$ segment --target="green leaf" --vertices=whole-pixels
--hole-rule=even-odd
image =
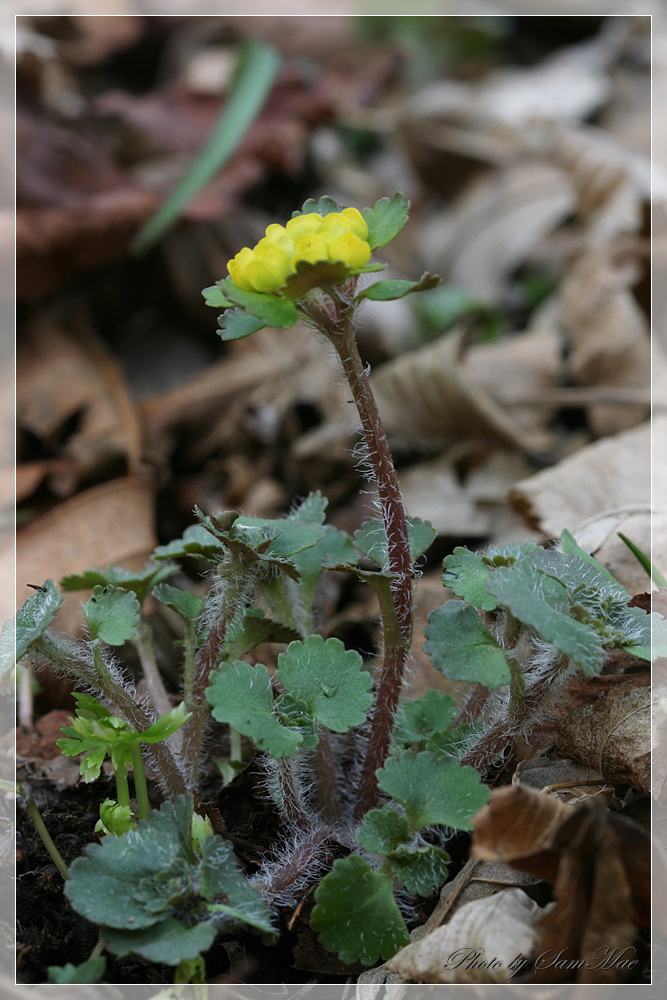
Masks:
[[[468,549],[460,546],[454,549],[453,553],[445,557],[443,563],[444,571],[441,578],[444,585],[452,590],[454,594],[476,607],[486,611],[492,611],[497,607],[497,603],[486,588],[486,582],[490,578],[491,570],[484,560]]]
[[[40,638],[62,605],[64,598],[54,583],[50,578],[27,599],[21,609],[15,615],[15,661],[20,660],[25,654],[30,646]],[[12,630],[6,623],[3,629],[3,637],[7,628],[8,648],[11,642]],[[14,663],[14,657],[3,657],[6,666]]]
[[[318,214],[323,217],[330,213],[336,213],[340,211],[339,206],[331,196],[325,195],[320,198],[317,202],[314,199],[310,198],[305,201],[301,210],[292,212],[292,219],[301,215],[308,214]]]
[[[231,278],[225,278],[220,283],[222,291],[229,299],[248,313],[260,320],[265,324],[279,328],[288,328],[294,325],[298,319],[295,304],[288,299],[240,288],[236,286]]]
[[[89,570],[82,574],[73,574],[63,577],[60,584],[67,591],[85,590],[92,589],[98,585],[104,586],[111,585],[135,593],[140,603],[153,587],[178,572],[178,566],[173,563],[165,563],[158,565],[149,562],[141,571],[134,571],[111,565],[104,570]]]
[[[626,588],[612,577],[597,561],[584,558],[578,554],[567,554],[553,550],[530,553],[528,557],[533,566],[562,584],[574,600],[586,590],[590,593],[595,605],[601,605],[603,598],[610,598],[614,602],[626,604],[630,596]]]
[[[594,566],[617,584],[619,583],[608,570],[597,560],[590,554],[580,547],[570,532],[564,529],[560,537],[562,549],[565,554],[573,555],[577,555]]]
[[[663,574],[654,566],[648,556],[633,542],[621,532],[617,532],[618,536],[635,556],[642,567],[655,583],[662,588],[667,588],[667,580]]]
[[[413,846],[406,846],[398,847],[388,855],[392,870],[398,881],[410,892],[426,897],[431,895],[436,891],[446,882],[450,857],[445,851],[433,845]]]
[[[388,854],[402,844],[410,841],[412,835],[407,818],[404,813],[398,811],[391,806],[385,806],[380,809],[373,809],[365,814],[362,825],[355,831],[355,839],[370,852],[377,854]]]
[[[325,528],[319,524],[302,523],[291,518],[277,519],[267,519],[247,517],[238,517],[228,534],[227,538],[245,541],[253,547],[259,547],[261,537],[270,539],[262,554],[281,559],[287,559],[306,549],[313,547],[325,535]]]
[[[320,635],[311,635],[303,642],[292,642],[286,652],[279,654],[277,675],[285,690],[307,705],[312,717],[334,732],[342,733],[365,722],[367,713],[373,702],[371,674],[363,669],[363,660],[355,650],[346,650],[340,639],[332,638],[325,641]]]
[[[83,607],[91,639],[98,639],[109,645],[120,646],[133,637],[140,619],[140,605],[133,591],[127,591],[118,587],[97,585],[94,589],[92,595]]]
[[[393,894],[393,879],[385,874],[373,872],[367,862],[356,854],[335,861],[333,869],[322,881],[315,892],[316,905],[311,914],[311,926],[319,935],[321,943],[330,951],[337,951],[342,962],[353,963],[359,960],[367,965],[374,965],[380,958],[387,960],[410,941],[408,931]]]
[[[176,221],[185,207],[196,194],[215,177],[237,148],[245,134],[261,110],[271,90],[280,66],[280,56],[276,50],[262,42],[251,40],[242,46],[230,92],[208,141],[172,194],[142,228],[133,240],[132,249],[135,253],[145,252]]]
[[[273,712],[273,690],[268,670],[261,664],[253,666],[243,661],[237,661],[233,664],[225,664],[211,674],[211,685],[206,692],[208,700],[212,707],[212,715],[219,722],[227,723],[252,740],[258,749],[265,751],[275,758],[292,756],[302,742],[302,735],[296,730],[283,726]]]
[[[155,906],[156,891],[161,893],[163,905],[167,907],[175,888],[168,876],[172,868],[182,870],[183,865],[195,859],[190,846],[190,828],[193,801],[190,795],[163,804],[159,810],[152,810],[146,820],[138,824],[135,829],[119,837],[107,837],[99,844],[88,845],[84,854],[76,859],[70,867],[70,879],[64,886],[65,894],[77,912],[94,922],[113,928],[139,930],[157,923],[162,918]],[[157,885],[154,876],[158,870],[166,877]],[[151,902],[147,903],[147,889],[151,890]],[[158,844],[160,863],[156,868]]]
[[[200,923],[189,927],[176,918],[169,918],[144,930],[124,931],[105,928],[104,935],[108,948],[116,955],[121,958],[133,953],[141,956],[150,961],[174,966],[187,959],[193,959],[210,948],[216,936],[216,930],[207,923]]]
[[[174,540],[166,545],[158,546],[153,553],[153,557],[157,560],[192,557],[211,562],[219,562],[224,554],[224,548],[221,542],[201,524],[194,524],[187,527],[181,539]]]
[[[354,535],[354,543],[360,551],[379,566],[387,569],[389,560],[386,534],[383,521],[379,519],[372,519],[364,522]],[[418,518],[407,518],[407,527],[411,562],[415,562],[430,546],[437,536],[437,532],[431,523]]]
[[[204,298],[206,305],[215,308],[221,308],[226,309],[234,306],[234,303],[225,296],[218,284],[203,289],[201,293]]]
[[[202,857],[200,873],[200,893],[212,906],[208,907],[209,912],[217,914],[216,924],[234,924],[242,922],[266,933],[275,933],[266,903],[258,891],[248,881],[238,866],[231,843],[216,836],[209,836],[202,841]]]
[[[328,503],[328,499],[319,491],[311,491],[306,498],[302,500],[300,504],[290,512],[289,518],[303,523],[320,525],[324,524]]]
[[[237,659],[261,643],[267,642],[286,643],[299,639],[299,633],[282,623],[266,617],[260,609],[251,609],[246,612],[244,617],[236,626],[229,629],[225,641],[225,659]]]
[[[601,640],[593,629],[563,613],[554,606],[559,602],[559,589],[563,596],[561,605],[564,609],[569,607],[564,587],[526,561],[518,561],[514,566],[497,569],[487,584],[488,588],[499,601],[508,608],[516,618],[535,629],[542,639],[551,643],[574,662],[586,676],[592,676],[601,669],[603,656]]]
[[[145,730],[137,733],[137,737],[140,742],[151,744],[161,742],[175,733],[191,715],[186,709],[185,703],[182,702],[167,714],[159,718],[149,727]]]
[[[153,596],[162,604],[170,608],[186,622],[195,622],[201,613],[204,603],[202,598],[191,592],[165,584],[161,584],[153,589]]]
[[[264,328],[267,324],[262,320],[250,315],[240,308],[229,309],[218,317],[218,325],[217,333],[224,342],[239,340],[255,333]]]
[[[88,959],[76,966],[71,963],[67,963],[63,966],[52,965],[47,967],[48,978],[50,983],[59,984],[97,984],[106,971],[106,956],[99,956]]]
[[[484,626],[474,608],[459,601],[451,600],[430,613],[424,633],[428,641],[423,644],[423,649],[431,659],[434,666],[452,680],[471,681],[492,689],[508,683],[511,675],[504,652],[488,629]]]
[[[432,276],[429,272],[425,272],[417,283],[406,280],[394,280],[390,279],[379,281],[363,289],[357,295],[355,301],[366,299],[376,301],[385,301],[403,298],[409,294],[428,290],[436,287],[441,281],[440,276]]]
[[[387,244],[399,233],[407,222],[410,203],[406,200],[403,194],[399,192],[390,199],[386,197],[379,199],[373,208],[364,208],[361,213],[367,224],[369,231],[367,240],[372,250]]]
[[[425,749],[451,757],[461,759],[467,752],[483,735],[484,727],[482,723],[465,723],[453,729],[433,734],[426,744]]]
[[[95,832],[100,832],[109,835],[119,836],[131,830],[136,828],[130,806],[126,805],[119,805],[114,799],[106,798],[99,806],[100,819],[95,827]]]
[[[657,612],[652,612],[646,616],[646,623],[642,632],[642,637],[635,639],[635,643],[629,643],[619,646],[626,652],[650,662],[660,658],[667,657],[667,620]],[[642,609],[633,608],[629,611],[638,611]]]
[[[456,702],[452,696],[430,689],[422,698],[400,703],[395,717],[394,740],[404,743],[423,743],[435,734],[449,729],[456,713]]]
[[[416,754],[411,751],[405,751],[398,757],[389,757],[383,768],[376,771],[379,788],[404,806],[413,831],[434,824],[447,826],[462,830],[471,830],[473,816],[489,799],[489,788],[481,783],[480,775],[473,767],[463,766],[456,760],[439,757],[427,750]]]

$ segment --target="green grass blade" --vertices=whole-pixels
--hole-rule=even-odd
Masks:
[[[273,47],[251,40],[242,47],[230,95],[209,139],[198,157],[171,195],[142,228],[132,242],[131,249],[134,253],[142,253],[155,243],[177,219],[185,206],[217,173],[237,148],[244,135],[259,113],[274,83],[280,64],[280,55]]]
[[[622,532],[617,532],[618,536],[625,544],[635,556],[642,567],[657,585],[662,588],[667,588],[667,580],[661,572],[653,566],[650,560],[641,549],[640,549],[628,538]]]

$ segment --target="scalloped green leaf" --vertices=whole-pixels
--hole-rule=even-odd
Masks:
[[[257,547],[256,532],[268,533],[269,541],[262,554],[280,559],[286,559],[314,546],[323,538],[326,529],[320,524],[304,523],[291,518],[277,519],[267,519],[238,516],[228,534],[229,538],[243,540],[248,535],[251,547]],[[252,538],[255,531],[255,539]]]
[[[98,585],[94,589],[92,595],[83,607],[91,638],[100,640],[108,645],[120,646],[133,637],[140,619],[140,606],[135,594],[132,590],[126,591],[119,587]]]
[[[435,734],[449,729],[456,713],[456,701],[451,696],[430,688],[422,698],[401,702],[396,713],[394,728],[394,740],[407,744],[425,742]]]
[[[615,578],[601,563],[590,554],[580,547],[570,532],[564,529],[560,537],[562,549],[565,554],[573,555],[577,555],[594,566],[616,584],[620,586],[619,582]]]
[[[338,952],[341,960],[346,963],[362,962],[366,965],[374,965],[380,958],[387,960],[410,941],[408,931],[393,894],[393,878],[385,874],[373,872],[367,862],[355,854],[336,860],[333,869],[322,881],[315,892],[316,905],[311,913],[311,926],[319,935],[320,941],[328,950]]]
[[[312,491],[288,514],[290,519],[309,524],[323,525],[325,521],[327,507],[329,502],[327,498],[319,491]]]
[[[162,583],[153,589],[153,596],[161,603],[172,610],[187,622],[195,622],[201,613],[204,602],[202,598],[191,592]]]
[[[232,923],[242,922],[266,933],[275,933],[267,905],[257,889],[250,884],[239,867],[231,843],[217,836],[204,837],[201,846],[202,855],[200,870],[200,893],[209,903],[208,912],[218,914],[217,922],[220,923],[221,917],[226,915]]]
[[[218,284],[204,288],[201,292],[207,306],[226,309],[234,306],[233,302],[225,296],[221,288]]]
[[[443,584],[452,590],[454,594],[476,607],[486,611],[492,611],[498,606],[493,596],[486,590],[486,583],[491,574],[491,570],[481,557],[464,547],[459,546],[443,560],[444,571],[441,577]]]
[[[304,641],[292,642],[286,651],[279,655],[277,675],[285,690],[307,705],[312,717],[334,732],[343,733],[354,727],[362,725],[373,702],[371,674],[363,669],[363,659],[355,650],[346,650],[342,642],[335,638],[324,639],[318,635],[311,635]]]
[[[92,589],[98,585],[105,586],[110,585],[134,592],[141,603],[151,589],[177,572],[179,568],[176,563],[162,563],[158,565],[148,562],[141,571],[129,570],[122,567],[114,566],[109,566],[102,570],[89,570],[82,574],[71,574],[61,578],[60,585],[67,591],[85,590]]]
[[[174,540],[167,544],[159,546],[153,551],[153,558],[157,560],[192,557],[202,559],[203,561],[216,562],[220,560],[224,554],[224,548],[220,540],[216,537],[201,524],[193,524],[186,528],[181,539]]]
[[[232,308],[219,315],[217,333],[224,342],[240,340],[257,332],[267,325],[265,321],[249,314],[240,308]]]
[[[445,851],[433,845],[413,846],[404,845],[389,853],[388,858],[393,872],[398,881],[410,892],[426,897],[431,895],[446,882],[451,858]]]
[[[269,673],[265,666],[260,664],[253,666],[243,661],[237,661],[232,664],[224,664],[211,674],[211,683],[206,692],[207,698],[212,707],[212,715],[219,722],[227,723],[252,740],[257,748],[276,758],[288,757],[294,754],[303,741],[302,735],[295,729],[283,726],[273,712],[273,690]]]
[[[354,544],[365,556],[373,561],[382,568],[388,568],[388,549],[385,529],[383,521],[379,519],[373,519],[364,522],[354,535]],[[437,536],[437,531],[430,522],[419,518],[406,518],[410,551],[410,558],[413,563],[426,552]]]
[[[388,758],[383,768],[376,771],[379,788],[404,806],[411,827],[415,831],[432,824],[448,826],[461,830],[471,830],[473,816],[489,799],[489,788],[481,783],[480,775],[473,767],[461,765],[458,761],[440,757],[430,751],[423,751],[417,754],[411,751],[405,751],[398,757]]]
[[[141,956],[152,962],[161,963],[174,966],[187,959],[193,959],[210,948],[216,936],[216,929],[207,923],[200,923],[190,927],[175,918],[169,918],[152,927],[136,931],[122,931],[105,928],[104,937],[107,945],[112,952],[121,958],[133,953]]]
[[[553,550],[529,553],[528,559],[541,572],[559,581],[573,598],[582,587],[597,591],[602,599],[608,597],[621,604],[626,604],[630,596],[626,588],[607,573],[600,565],[585,559],[577,553],[568,554]]]
[[[558,609],[559,605],[564,608],[569,608],[565,588],[551,577],[547,576],[526,560],[521,560],[510,566],[496,569],[487,585],[498,601],[508,608],[517,619],[532,627],[546,641],[552,644],[574,662],[586,676],[592,676],[602,668],[603,655],[601,639],[592,628],[570,617]]]
[[[137,733],[138,740],[143,743],[158,743],[168,738],[176,732],[187,720],[191,713],[188,713],[184,702],[182,702],[166,714],[157,719],[152,725],[145,730]]]
[[[298,319],[295,304],[288,299],[258,292],[239,288],[230,277],[221,280],[220,287],[223,295],[252,316],[266,324],[274,327],[286,329],[294,325]]]
[[[110,928],[140,930],[158,923],[176,889],[170,874],[182,873],[183,866],[194,863],[194,855],[190,846],[190,828],[193,804],[192,795],[187,795],[162,805],[159,810],[152,810],[146,820],[138,824],[135,829],[119,837],[107,837],[101,843],[88,845],[83,855],[74,860],[70,868],[70,879],[65,883],[64,892],[76,911],[90,920]],[[158,870],[163,877],[158,882],[155,877]],[[160,897],[164,905],[155,905]],[[159,855],[159,870],[155,864]]]
[[[441,280],[439,276],[425,272],[419,280],[415,282],[407,280],[393,279],[381,280],[361,290],[356,297],[356,302],[366,299],[374,301],[388,301],[402,298],[409,294],[425,291],[437,287]]]
[[[106,971],[106,956],[101,956],[90,958],[75,966],[73,963],[67,963],[63,966],[52,965],[47,967],[49,983],[58,984],[93,984],[98,982]]]
[[[620,648],[633,655],[650,662],[660,658],[667,657],[667,620],[657,612],[645,614],[646,621],[643,625],[641,638],[640,636],[632,643],[623,644]],[[627,610],[638,611],[642,609],[633,608]]]
[[[452,680],[471,681],[492,689],[510,682],[510,670],[504,652],[491,633],[483,624],[474,608],[460,601],[451,600],[430,613],[424,633],[428,641],[423,644],[423,649],[431,659],[434,666]]]
[[[401,192],[397,192],[391,199],[384,197],[378,200],[372,208],[365,208],[360,211],[369,229],[367,240],[372,250],[387,244],[401,231],[407,221],[410,204]]]
[[[358,828],[355,833],[355,839],[370,852],[378,854],[388,854],[411,839],[412,835],[407,818],[404,813],[398,811],[391,806],[384,806],[379,809],[372,809],[364,815],[363,823]]]
[[[312,198],[307,199],[304,203],[301,210],[296,210],[292,212],[292,219],[301,215],[308,214],[318,214],[323,217],[330,213],[335,213],[341,210],[335,200],[330,195],[324,195],[317,202]]]
[[[3,646],[7,644],[8,655],[3,655],[3,670],[9,668],[24,655],[32,644],[39,639],[54,619],[55,615],[62,605],[64,598],[51,578],[29,597],[17,612],[14,621],[5,623],[3,630]],[[15,639],[15,648],[11,640]]]

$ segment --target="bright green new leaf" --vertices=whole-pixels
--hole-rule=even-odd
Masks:
[[[342,733],[365,722],[367,713],[373,702],[371,675],[363,669],[363,660],[355,650],[346,650],[340,639],[332,638],[325,641],[320,635],[311,635],[304,642],[292,642],[286,652],[279,654],[277,675],[285,690],[307,705],[312,717],[334,732]]]
[[[508,683],[510,679],[510,671],[504,652],[488,629],[484,626],[474,608],[460,601],[451,600],[430,613],[424,633],[428,641],[423,644],[423,649],[431,659],[434,666],[451,679],[471,681],[492,689]]]
[[[133,591],[127,591],[115,586],[98,586],[94,588],[92,595],[83,607],[91,639],[98,639],[109,645],[120,646],[133,637],[140,619],[140,605]]]
[[[32,643],[38,640],[51,622],[62,605],[64,597],[50,578],[27,599],[15,617],[15,633],[6,622],[3,631],[3,645],[7,644],[8,655],[3,655],[3,672],[23,657]],[[15,650],[11,648],[13,638],[15,638]]]
[[[191,715],[186,709],[185,703],[182,702],[167,714],[159,718],[149,727],[145,731],[137,732],[136,737],[141,743],[158,743],[168,738],[178,730]]]
[[[398,757],[389,757],[383,768],[376,771],[379,787],[404,807],[413,831],[434,824],[452,827],[461,830],[471,830],[473,816],[489,799],[489,788],[481,783],[480,775],[473,767],[461,765],[458,761],[441,757],[429,751],[417,753],[406,751]]]
[[[356,297],[356,302],[365,299],[376,301],[387,301],[402,298],[409,294],[428,290],[437,287],[441,280],[438,276],[433,276],[426,271],[418,281],[398,280],[390,279],[377,282],[360,291]]]
[[[201,613],[204,603],[202,598],[192,592],[180,589],[167,584],[159,584],[153,591],[153,596],[162,604],[170,608],[186,622],[195,622]]]
[[[226,663],[211,674],[211,685],[206,692],[208,700],[212,707],[212,715],[216,720],[233,726],[237,731],[253,740],[258,749],[265,751],[275,758],[290,757],[304,740],[296,729],[291,729],[282,725],[273,711],[273,690],[268,670],[261,664],[253,666],[243,661],[237,661],[232,664]]]
[[[534,628],[541,638],[550,643],[566,655],[589,677],[601,670],[603,656],[601,639],[592,628],[570,617],[557,608],[567,609],[569,605],[564,587],[541,572],[525,559],[516,563],[512,566],[500,568],[493,573],[487,585],[498,601],[507,607],[518,620]]]
[[[406,845],[399,847],[387,855],[393,872],[399,882],[410,892],[426,897],[438,890],[447,881],[448,867],[451,860],[449,855],[441,849],[433,845],[411,846]]]
[[[82,574],[73,574],[63,577],[59,584],[67,591],[85,590],[92,589],[98,585],[105,586],[110,585],[118,587],[124,590],[133,591],[141,603],[153,587],[172,576],[178,571],[178,566],[174,563],[163,563],[159,565],[149,562],[141,571],[134,571],[111,565],[104,570],[89,570]]]
[[[443,562],[444,571],[441,578],[444,585],[452,590],[454,594],[476,607],[486,611],[492,611],[497,607],[497,603],[486,588],[486,583],[490,576],[491,570],[487,564],[477,555],[468,549],[458,546],[450,555],[446,556]]]
[[[233,341],[242,339],[255,333],[262,329],[267,325],[265,321],[247,313],[241,308],[229,309],[218,317],[218,325],[217,333],[223,341]]]
[[[393,894],[393,878],[385,874],[373,872],[367,862],[355,854],[334,862],[333,869],[322,881],[315,892],[316,905],[311,914],[311,926],[319,935],[321,943],[329,950],[339,952],[342,962],[353,963],[359,960],[366,965],[374,965],[380,958],[387,960],[410,941],[408,931]]]
[[[407,818],[404,813],[397,810],[391,806],[385,806],[380,809],[373,809],[365,814],[362,825],[355,831],[355,839],[370,852],[377,854],[388,854],[403,844],[411,841],[412,835]]]
[[[387,244],[401,231],[407,221],[410,204],[399,191],[391,199],[384,197],[378,200],[373,208],[365,208],[360,211],[369,229],[367,240],[372,250]]]
[[[106,972],[106,956],[99,956],[94,958],[90,958],[76,966],[71,963],[67,963],[63,966],[48,966],[47,971],[49,982],[55,984],[96,984]]]
[[[389,559],[387,541],[384,524],[380,519],[372,519],[364,522],[354,535],[354,544],[360,551],[379,566],[387,569]],[[418,518],[411,519],[407,518],[407,527],[411,562],[415,562],[430,546],[437,536],[437,532],[431,523]]]
[[[149,961],[174,966],[185,960],[196,958],[200,953],[208,951],[216,937],[216,929],[207,923],[199,923],[189,927],[176,918],[168,918],[153,926],[142,930],[126,931],[105,928],[104,936],[108,949],[121,958],[133,953],[140,955]]]
[[[238,306],[267,325],[279,328],[291,328],[298,319],[295,304],[290,300],[272,295],[240,288],[236,286],[231,278],[226,278],[219,283],[223,294]]]
[[[617,532],[618,536],[630,550],[651,579],[661,588],[667,588],[667,580],[663,574],[654,566],[648,556],[633,542],[625,535],[621,532]]]
[[[449,729],[456,713],[456,702],[452,696],[431,689],[421,698],[403,702],[399,705],[396,715],[394,729],[394,740],[407,744],[424,742],[434,735]]]
[[[221,308],[226,309],[234,306],[234,303],[225,296],[219,284],[216,284],[203,289],[201,293],[204,298],[206,305],[215,308]]]

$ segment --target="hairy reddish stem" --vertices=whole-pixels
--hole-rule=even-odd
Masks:
[[[393,460],[379,413],[356,342],[347,313],[336,329],[324,329],[338,354],[360,416],[362,428],[377,482],[378,495],[388,544],[389,571],[394,575],[391,590],[396,627],[388,629],[389,624],[383,614],[384,640],[384,661],[375,703],[367,752],[364,760],[355,809],[355,817],[360,818],[378,803],[378,789],[375,771],[383,765],[389,749],[396,710],[401,692],[406,660],[410,645],[412,621],[412,575],[406,517]]]

